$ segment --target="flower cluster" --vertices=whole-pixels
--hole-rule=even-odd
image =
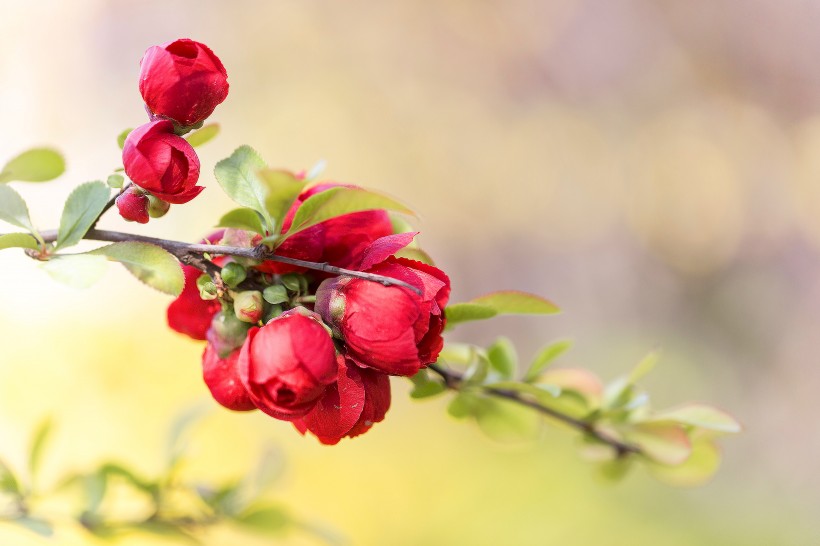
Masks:
[[[139,86],[150,121],[132,131],[125,140],[122,154],[124,169],[133,184],[117,198],[116,204],[121,215],[126,220],[147,223],[150,217],[162,217],[172,204],[188,203],[205,188],[196,185],[200,174],[200,162],[192,146],[181,135],[202,126],[203,122],[226,97],[228,92],[227,72],[215,54],[205,45],[189,39],[180,39],[167,44],[149,48],[142,59]]]
[[[385,210],[372,210],[347,214],[322,222],[293,236],[300,244],[279,246],[277,256],[308,255],[315,260],[403,281],[412,287],[382,284],[350,275],[331,276],[301,270],[283,272],[279,262],[222,256],[213,258],[222,268],[215,280],[191,266],[185,266],[186,285],[184,291],[168,308],[168,322],[172,329],[207,343],[203,357],[203,377],[215,400],[231,410],[244,411],[258,409],[275,418],[292,422],[301,433],[312,432],[323,444],[336,444],[341,438],[358,436],[383,419],[390,404],[389,375],[411,376],[436,359],[443,345],[444,309],[449,298],[450,282],[444,272],[427,263],[396,256],[413,240],[415,233],[394,233],[390,218]],[[208,237],[210,243],[253,244],[253,234],[230,228]],[[304,190],[287,213],[291,220],[307,197],[339,185],[322,183]]]

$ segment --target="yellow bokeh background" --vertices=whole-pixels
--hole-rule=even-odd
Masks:
[[[500,445],[484,437],[476,427],[448,417],[445,400],[411,402],[407,380],[393,379],[394,401],[387,419],[360,438],[328,448],[263,415],[232,414],[211,403],[200,377],[201,345],[168,331],[163,318],[169,298],[142,286],[115,265],[94,288],[79,291],[59,285],[17,250],[0,253],[0,458],[23,469],[31,430],[47,415],[58,425],[44,461],[44,482],[116,458],[149,475],[161,471],[168,425],[184,409],[203,403],[210,412],[191,432],[186,476],[207,481],[242,476],[262,450],[275,445],[286,466],[269,493],[303,520],[319,524],[354,545],[542,545],[808,545],[819,541],[820,441],[816,419],[818,328],[820,320],[820,65],[816,64],[818,7],[804,2],[597,0],[419,1],[365,2],[211,1],[0,1],[0,163],[34,145],[54,145],[65,153],[69,170],[53,184],[14,186],[27,200],[37,226],[55,228],[62,204],[74,185],[107,176],[120,163],[115,135],[146,120],[137,88],[138,61],[148,46],[187,36],[206,43],[220,56],[229,72],[230,96],[213,114],[223,133],[200,150],[206,190],[197,200],[142,228],[108,214],[100,226],[195,241],[231,206],[210,175],[214,164],[242,143],[254,146],[272,166],[301,170],[326,159],[326,178],[366,186],[397,196],[420,213],[420,243],[452,278],[454,302],[504,287],[545,294],[565,309],[558,317],[497,319],[449,333],[452,339],[487,344],[500,333],[513,338],[525,360],[550,339],[572,337],[577,345],[561,364],[588,367],[608,380],[625,371],[652,348],[663,348],[662,363],[646,383],[658,407],[694,400],[713,402],[742,420],[745,434],[724,440],[724,465],[710,484],[693,490],[670,489],[638,471],[616,486],[603,484],[576,454],[575,433],[550,426],[535,445]],[[51,540],[0,523],[0,544],[94,544],[89,535],[66,523]],[[228,528],[206,536],[206,544],[246,544]],[[317,544],[310,535],[295,533],[285,543]],[[123,544],[154,544],[149,537],[134,537]]]

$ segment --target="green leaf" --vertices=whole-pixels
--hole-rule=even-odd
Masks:
[[[445,310],[448,329],[457,324],[464,322],[487,319],[495,316],[499,313],[491,307],[474,303],[469,302],[465,303],[456,303],[448,305]]]
[[[710,480],[717,470],[720,464],[720,453],[717,447],[710,441],[705,439],[693,442],[691,455],[681,464],[674,466],[668,466],[650,462],[647,466],[651,474],[660,481],[669,485],[684,487],[691,487],[703,485]]]
[[[55,256],[42,264],[42,268],[55,280],[74,288],[84,289],[89,287],[98,281],[106,271],[108,261],[102,256],[83,254],[67,255]]]
[[[289,301],[287,290],[284,285],[272,285],[265,288],[263,295],[264,300],[271,304],[280,304]]]
[[[193,424],[202,419],[208,410],[208,406],[204,404],[197,404],[187,408],[176,416],[171,425],[167,442],[167,452],[171,468],[181,459],[184,448],[184,444],[183,437]]]
[[[690,455],[692,448],[690,441],[685,431],[680,425],[668,423],[638,423],[625,433],[628,439],[640,447],[645,456],[654,461],[668,465],[677,465],[683,463]]]
[[[306,185],[304,181],[297,179],[290,171],[267,169],[262,169],[256,173],[261,182],[265,184],[267,191],[265,202],[266,209],[270,216],[277,222],[272,232],[279,233],[286,214]]]
[[[545,347],[540,351],[531,364],[529,369],[526,374],[525,381],[533,381],[537,379],[548,366],[564,353],[572,347],[572,341],[566,340],[559,340]]]
[[[292,524],[292,519],[283,507],[271,505],[264,505],[251,507],[240,515],[236,517],[234,521],[243,527],[256,533],[277,536],[282,534]]]
[[[232,228],[245,230],[260,234],[265,234],[265,229],[262,224],[262,220],[260,214],[254,210],[249,208],[240,208],[230,211],[221,217],[217,224],[217,227]]]
[[[13,225],[27,230],[36,236],[40,240],[39,234],[31,222],[27,206],[22,197],[14,190],[8,186],[0,186],[0,220],[7,222]]]
[[[112,174],[107,177],[106,183],[110,188],[115,189],[119,189],[123,187],[124,183],[124,177],[119,174]]]
[[[61,175],[65,169],[64,159],[60,153],[50,148],[34,148],[24,152],[9,161],[0,172],[0,182],[18,181],[33,182],[42,182],[51,180]]]
[[[540,384],[536,385],[531,383],[525,383],[514,381],[500,381],[491,383],[485,385],[485,387],[495,389],[507,391],[511,391],[523,394],[528,394],[540,401],[544,399],[557,398],[562,394],[562,390],[560,386],[549,384]]]
[[[462,419],[474,415],[479,409],[482,403],[482,398],[473,393],[467,392],[459,392],[448,405],[447,410],[450,415],[457,419]]]
[[[446,386],[439,380],[431,379],[429,372],[424,369],[422,369],[413,376],[409,378],[413,383],[414,387],[409,396],[414,399],[419,399],[431,397],[440,394],[446,390]]]
[[[173,523],[156,520],[149,520],[129,525],[134,529],[164,537],[168,537],[181,540],[189,544],[199,545],[202,542],[183,528]]]
[[[487,306],[493,309],[499,314],[520,314],[527,315],[532,314],[541,315],[558,313],[560,310],[557,306],[548,300],[539,296],[525,292],[509,290],[510,291],[499,291],[475,298],[470,302]]]
[[[10,233],[8,234],[0,235],[0,250],[11,248],[19,248],[38,249],[39,246],[35,238],[31,235],[27,233]]]
[[[472,345],[464,343],[452,343],[448,342],[439,353],[438,360],[453,364],[467,365],[472,362],[476,354],[476,347]]]
[[[41,422],[36,431],[33,438],[29,453],[29,471],[33,481],[39,470],[43,454],[43,450],[52,430],[52,420],[48,418]]]
[[[208,142],[217,136],[220,131],[220,127],[218,123],[212,123],[202,127],[194,132],[188,134],[186,138],[192,147],[198,147]]]
[[[217,163],[214,172],[218,182],[227,195],[233,200],[242,206],[250,208],[260,213],[270,231],[273,232],[274,222],[267,210],[266,201],[270,190],[255,174],[267,166],[258,153],[250,147],[245,145],[236,149],[231,156]]]
[[[505,337],[499,337],[493,345],[488,348],[487,353],[491,366],[495,370],[500,373],[501,376],[506,379],[512,378],[515,374],[517,369],[518,359],[515,348],[511,341]]]
[[[660,352],[654,350],[641,360],[630,373],[628,377],[628,381],[631,385],[637,382],[653,370],[660,357]]]
[[[421,262],[430,265],[435,265],[434,260],[424,251],[419,248],[414,248],[409,246],[395,252],[394,255],[398,258],[405,258]]]
[[[532,440],[537,434],[540,429],[542,422],[541,416],[530,408],[525,407],[514,402],[502,399],[484,398],[474,411],[474,416],[480,428],[486,435],[495,440],[506,443]]]
[[[60,223],[55,249],[63,248],[77,244],[83,237],[97,219],[109,200],[110,194],[109,188],[104,182],[97,181],[85,183],[74,189],[68,197],[64,207]]]
[[[284,239],[312,226],[336,217],[356,212],[380,209],[413,215],[413,212],[400,203],[386,196],[360,188],[334,187],[311,196],[301,204],[296,213],[291,226],[287,233],[278,241],[279,245]]]
[[[42,519],[29,516],[22,516],[12,520],[10,520],[43,537],[51,537],[53,534],[53,526],[47,521]]]
[[[125,141],[130,133],[133,131],[133,128],[128,128],[119,133],[117,137],[117,141],[118,147],[122,150],[124,146]]]
[[[634,458],[628,457],[630,458],[617,458],[605,461],[598,466],[599,475],[606,480],[612,482],[619,482],[626,476],[633,465]]]
[[[4,461],[0,460],[0,492],[19,493],[21,492],[19,481],[12,470]]]
[[[669,421],[724,433],[737,433],[741,431],[741,425],[730,415],[713,407],[699,404],[690,404],[677,408],[663,411],[656,414],[651,417],[650,421]]]
[[[162,292],[176,297],[181,293],[184,286],[184,276],[181,268],[175,257],[165,250],[155,245],[139,242],[119,242],[97,249],[86,254],[87,255],[104,256],[110,260],[120,262],[137,278],[144,283]]]

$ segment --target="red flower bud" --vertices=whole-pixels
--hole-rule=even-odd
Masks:
[[[121,216],[128,221],[135,221],[142,224],[148,223],[149,219],[149,206],[150,204],[148,196],[141,190],[132,186],[117,197],[115,202]]]
[[[188,39],[180,39],[170,43],[149,48],[141,61],[139,90],[150,112],[158,116],[172,119],[184,126],[192,126],[204,121],[227,96],[229,87],[227,80],[227,73],[222,63],[208,47],[198,42]]]
[[[297,308],[279,316],[260,328],[252,328],[240,352],[238,367],[240,378],[254,404],[262,411],[278,419],[291,420],[302,417],[312,409],[327,387],[336,380],[338,370],[335,348],[330,335],[314,312],[305,317]]]
[[[391,258],[370,268],[368,272],[399,279],[422,290],[420,296],[406,287],[384,286],[378,283],[345,276],[325,280],[317,290],[315,309],[345,342],[348,356],[361,366],[373,368],[386,374],[412,376],[421,368],[435,361],[443,345],[441,334],[445,323],[444,310],[450,294],[450,279],[438,268],[419,262],[402,258]]]
[[[374,423],[382,421],[391,403],[390,385],[388,376],[378,372],[357,367],[352,361],[339,358],[339,373],[337,382],[328,387],[323,396],[310,413],[294,422],[294,426],[303,434],[308,431],[315,435],[321,443],[328,445],[336,444],[344,437],[355,437],[368,431]]]
[[[199,176],[200,162],[191,145],[184,139],[173,133],[173,124],[165,119],[145,124],[132,131],[125,140],[122,155],[123,163],[126,173],[136,185],[164,201],[175,204],[186,203],[198,195],[204,188],[196,185]]]
[[[220,310],[220,303],[216,301],[204,301],[200,296],[196,281],[203,274],[200,270],[191,266],[182,266],[185,277],[185,284],[182,292],[169,306],[167,312],[167,320],[170,327],[174,330],[198,340],[205,340],[214,315]]]
[[[202,362],[203,378],[213,397],[218,403],[229,409],[237,411],[248,411],[256,408],[250,399],[238,376],[237,365],[240,350],[235,350],[225,358],[220,358],[218,353],[209,342],[205,349]]]

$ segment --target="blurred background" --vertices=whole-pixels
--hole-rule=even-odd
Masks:
[[[420,242],[452,279],[454,302],[501,288],[518,288],[548,296],[565,310],[560,316],[534,319],[506,318],[460,329],[451,339],[488,344],[499,333],[513,338],[525,359],[553,338],[573,338],[577,343],[562,364],[588,367],[608,380],[626,371],[651,349],[662,348],[662,363],[645,382],[657,408],[694,400],[714,403],[741,419],[746,433],[724,441],[724,465],[710,484],[690,491],[660,486],[639,470],[617,486],[603,485],[575,452],[575,433],[551,428],[537,445],[501,446],[445,414],[446,401],[412,402],[407,381],[394,380],[394,402],[386,420],[364,436],[328,449],[271,418],[214,410],[191,434],[191,474],[216,478],[242,475],[263,446],[274,444],[284,455],[286,470],[272,493],[301,518],[327,525],[356,545],[468,544],[803,545],[820,543],[820,437],[817,420],[820,271],[820,4],[793,0],[713,0],[709,2],[631,0],[263,1],[0,1],[0,163],[34,145],[53,145],[64,151],[69,167],[62,179],[46,185],[14,185],[28,201],[36,225],[55,228],[63,201],[76,184],[105,177],[120,164],[115,135],[146,120],[137,86],[138,63],[146,47],[185,36],[212,46],[229,71],[230,95],[210,119],[223,125],[219,138],[201,149],[206,193],[146,227],[127,225],[112,213],[100,226],[195,241],[231,206],[210,175],[214,163],[243,143],[252,144],[271,165],[300,171],[325,158],[327,179],[364,185],[397,196],[420,213]],[[209,398],[200,377],[200,345],[168,330],[163,322],[168,298],[144,287],[115,265],[95,288],[80,292],[57,284],[20,252],[8,250],[0,258],[0,456],[20,468],[34,423],[51,414],[59,427],[45,459],[46,479],[115,457],[149,474],[158,471],[168,423],[177,412]],[[68,528],[49,541],[2,524],[0,544],[86,544],[88,536]],[[315,544],[310,537],[293,536],[292,544]],[[216,533],[210,544],[237,543]]]

